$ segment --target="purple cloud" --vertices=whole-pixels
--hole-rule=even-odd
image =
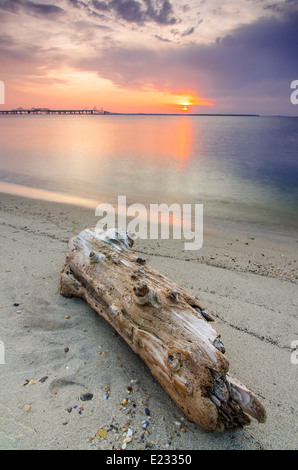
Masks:
[[[173,8],[169,0],[114,0],[106,1],[92,0],[90,4],[98,11],[103,12],[112,12],[119,18],[128,22],[140,24],[152,21],[161,25],[169,25],[174,24],[176,20],[173,15]]]
[[[87,70],[97,71],[100,76],[111,80],[120,87],[145,89],[149,87],[161,90],[169,90],[176,92],[186,89],[191,89],[212,98],[223,99],[231,97],[268,97],[274,99],[276,95],[288,97],[289,83],[296,77],[292,74],[297,73],[298,13],[297,2],[287,1],[284,8],[278,16],[262,17],[253,23],[240,26],[227,35],[208,45],[192,43],[183,46],[171,45],[165,46],[159,50],[142,46],[136,47],[116,47],[103,49],[94,57],[81,59],[76,62],[77,67]]]
[[[50,17],[60,15],[64,13],[64,10],[58,6],[51,4],[36,3],[32,1],[28,0],[13,0],[15,1],[8,0],[0,1],[0,8],[11,12],[16,13],[22,10],[29,14],[40,16],[48,16]]]

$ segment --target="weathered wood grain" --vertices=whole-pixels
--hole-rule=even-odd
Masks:
[[[83,298],[92,308],[108,321],[138,355],[144,360],[153,375],[191,422],[195,422],[207,431],[216,432],[237,428],[250,423],[249,415],[260,422],[266,422],[266,411],[256,395],[228,374],[229,364],[219,333],[209,322],[213,320],[201,304],[178,285],[152,268],[130,250],[133,241],[128,234],[114,230],[100,234],[94,229],[87,229],[69,241],[66,256],[66,261],[61,272],[61,295],[68,297],[74,296]]]

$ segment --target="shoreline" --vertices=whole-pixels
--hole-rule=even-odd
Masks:
[[[195,260],[208,265],[251,272],[274,277],[284,277],[294,282],[298,280],[298,260],[295,252],[298,247],[298,237],[294,228],[283,229],[265,224],[261,226],[258,222],[230,221],[216,217],[212,219],[208,216],[208,222],[204,214],[203,241],[202,249],[184,251],[183,244],[186,240],[150,240],[149,230],[147,240],[136,240],[140,245],[140,250],[157,250],[158,255],[160,243],[162,243],[166,251],[170,245],[170,251],[175,248],[175,253],[172,257],[177,259]],[[99,219],[95,215],[95,209],[101,202],[51,191],[32,188],[11,183],[0,183],[0,197],[3,202],[18,200],[24,203],[27,212],[33,202],[42,209],[46,207],[55,214],[55,221],[60,216],[61,212],[70,214],[69,221],[71,227],[75,227],[76,232],[95,226]],[[171,258],[169,253],[163,255]],[[272,264],[272,260],[280,265]],[[75,216],[77,223],[72,220]],[[127,216],[127,221],[132,220]],[[267,251],[267,256],[263,253]]]
[[[212,449],[293,449],[297,448],[296,383],[295,376],[297,365],[291,363],[291,342],[297,340],[297,240],[288,238],[273,240],[251,232],[243,234],[205,229],[203,249],[183,252],[183,240],[136,240],[134,248],[148,263],[179,284],[200,300],[215,320],[213,326],[221,333],[230,363],[230,372],[259,396],[268,411],[267,423],[260,425],[254,421],[242,430],[216,435],[208,434],[186,419],[152,377],[148,369],[106,322],[81,300],[64,298],[59,295],[59,276],[65,257],[66,244],[70,238],[85,228],[95,226],[97,219],[91,209],[1,193],[0,214],[2,250],[0,301],[0,339],[5,345],[5,364],[0,365],[0,400],[1,418],[0,449],[118,449],[126,435],[124,429],[133,430],[133,440],[127,444],[127,449],[193,450]],[[99,440],[96,436],[98,429],[106,429],[107,437]],[[93,394],[92,400],[85,402],[80,397],[85,393]],[[141,423],[147,418],[148,430],[144,430]],[[150,418],[144,411],[149,408]],[[121,404],[125,398],[128,405]]]

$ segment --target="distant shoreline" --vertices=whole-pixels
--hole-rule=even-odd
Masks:
[[[114,115],[124,115],[145,116],[196,116],[221,117],[260,117],[260,115],[256,114],[224,114],[192,113],[161,113],[109,113],[107,114]]]
[[[4,110],[0,110],[0,115],[49,115],[53,114],[64,115],[72,115],[70,114],[79,115],[122,115],[145,116],[199,116],[222,117],[260,117],[260,114],[240,114],[234,113],[230,114],[220,113],[213,114],[209,113],[146,113],[125,113],[111,112],[103,110],[73,109],[64,109],[55,110],[57,109],[39,108],[30,109],[16,108],[18,109]]]
[[[78,109],[70,110],[58,110],[52,109],[39,108],[37,109],[32,109],[28,110],[24,109],[0,110],[0,116],[15,115],[20,115],[24,116],[33,115],[74,115],[113,116],[170,116],[179,117],[183,116],[196,117],[273,117],[296,118],[298,117],[298,115],[269,115],[237,113],[225,114],[227,113],[218,113],[214,114],[210,113],[125,113],[111,112],[102,110],[88,110],[86,109],[82,110]]]

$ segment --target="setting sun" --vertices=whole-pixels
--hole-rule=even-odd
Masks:
[[[194,106],[214,106],[215,103],[214,100],[210,100],[209,98],[204,98],[200,96],[196,96],[195,93],[191,93],[187,94],[179,94],[174,95],[175,106],[177,106],[178,107],[180,112],[189,112],[187,111],[197,112],[197,108],[196,110],[192,110],[193,105]]]

